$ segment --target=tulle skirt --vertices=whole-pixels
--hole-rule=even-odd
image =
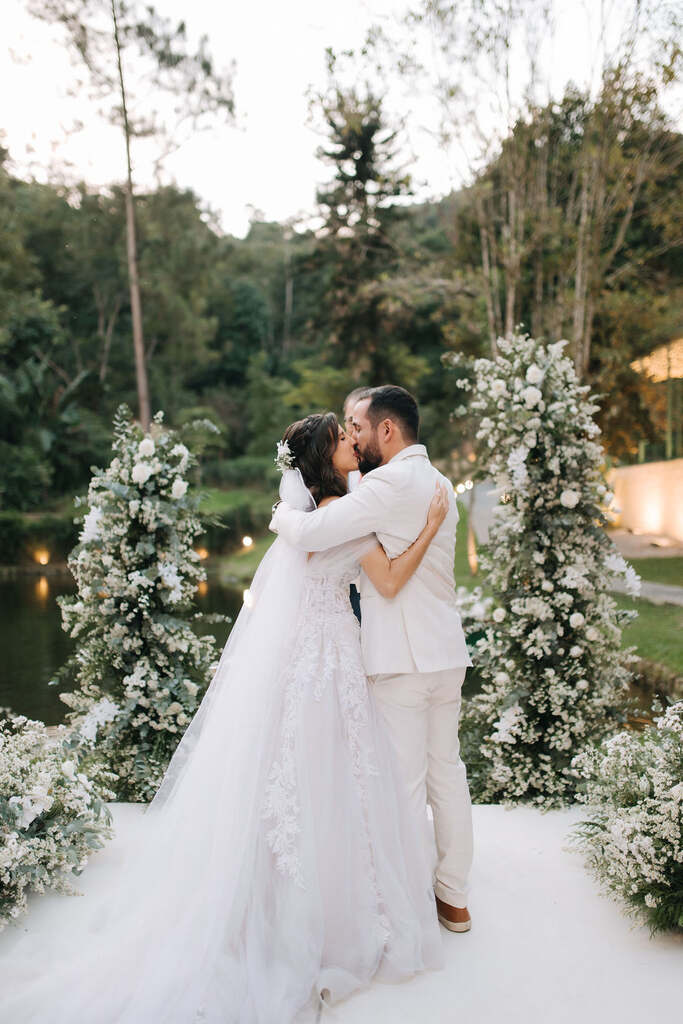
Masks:
[[[313,1019],[322,994],[331,1005],[373,979],[391,983],[444,963],[432,885],[435,851],[425,820],[412,821],[402,796],[390,745],[362,668],[357,622],[340,595],[323,597],[324,615],[314,588],[312,601],[303,600],[291,650],[271,687],[259,692],[259,659],[252,660],[252,692],[248,705],[231,698],[228,686],[216,693],[200,736],[169,799],[147,809],[138,838],[99,906],[65,896],[63,928],[52,936],[27,936],[0,969],[2,1019],[17,1024],[278,1024]]]

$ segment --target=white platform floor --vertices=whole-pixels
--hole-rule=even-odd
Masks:
[[[322,1014],[321,1024],[501,1024],[666,1024],[680,1018],[683,990],[683,936],[649,937],[649,932],[624,915],[618,904],[600,894],[591,876],[583,868],[580,856],[568,847],[567,833],[584,812],[581,807],[544,814],[531,808],[504,809],[495,805],[474,807],[475,851],[470,908],[474,922],[470,933],[454,934],[441,929],[446,953],[446,969],[419,976],[400,985],[374,985]],[[94,857],[76,884],[86,895],[106,883],[107,872],[142,821],[139,805],[112,804],[117,838]],[[32,898],[28,914],[18,922],[18,931],[31,935],[50,928],[67,908],[70,897],[47,893]],[[0,958],[17,939],[13,927],[0,933]]]

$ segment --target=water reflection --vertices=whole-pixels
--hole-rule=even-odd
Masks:
[[[58,595],[75,593],[75,584],[70,573],[54,573],[47,575],[17,574],[11,578],[0,579],[0,643],[3,654],[0,669],[0,706],[9,708],[13,711],[54,725],[62,721],[68,709],[59,698],[59,692],[67,688],[63,684],[51,685],[55,671],[62,666],[74,649],[76,642],[66,635],[62,629],[60,609],[56,602]],[[242,589],[221,583],[210,571],[209,580],[201,582],[197,587],[196,610],[207,613],[219,612],[236,618],[242,604]],[[204,624],[196,623],[196,631],[202,635],[213,634],[221,651],[231,628],[231,623]]]

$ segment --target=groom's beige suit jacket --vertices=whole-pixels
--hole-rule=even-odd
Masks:
[[[387,599],[380,595],[365,574],[361,574],[360,588],[362,607],[361,642],[365,671],[369,675],[438,671],[472,665],[455,602],[453,569],[458,512],[452,485],[430,462],[424,445],[414,444],[397,453],[389,462],[367,474],[353,492],[315,512],[303,512],[279,505],[274,514],[270,527],[295,547],[309,551],[323,550],[365,535],[375,533],[390,559],[397,557],[414,541],[426,524],[427,513],[438,479],[446,484],[449,496],[449,511],[413,576],[393,599]]]

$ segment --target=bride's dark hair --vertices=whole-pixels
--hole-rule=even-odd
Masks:
[[[329,412],[322,414],[313,414],[291,424],[284,433],[283,440],[287,442],[293,457],[294,468],[299,468],[305,483],[317,503],[328,496],[343,496],[348,492],[345,477],[334,468],[332,458],[339,442],[339,424],[335,413]]]

